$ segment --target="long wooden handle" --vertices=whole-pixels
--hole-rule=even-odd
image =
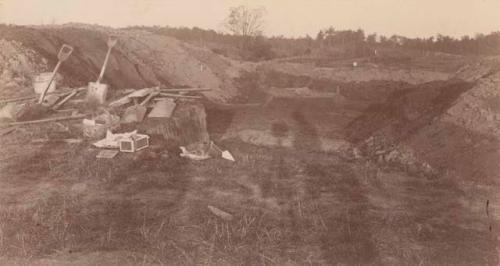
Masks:
[[[106,67],[107,67],[107,65],[112,48],[112,46],[111,45],[108,49],[105,59],[105,60],[101,69],[101,71],[97,81],[97,83],[100,83],[104,75]]]
[[[144,101],[139,104],[142,106],[143,106],[148,102],[154,97],[158,95],[158,93],[150,93],[145,100],[142,100]]]
[[[37,95],[31,95],[33,96],[17,97],[19,98],[2,99],[0,100],[0,104],[14,102],[24,101],[36,99],[36,98],[40,96]],[[71,93],[71,91],[67,92],[56,92],[46,93],[46,97],[48,95],[63,96],[68,95],[66,94]],[[84,90],[87,90],[86,86],[85,88],[80,88],[76,90],[79,92],[80,92]]]
[[[56,76],[58,70],[62,62],[63,61],[59,60],[52,74],[50,81],[45,89],[40,96],[38,103],[39,104],[41,104],[43,101],[47,92],[49,89],[52,83]]]
[[[70,99],[80,92],[77,90],[75,90],[72,92],[62,100],[58,103],[51,109],[56,110],[59,108]]]
[[[172,92],[196,92],[209,91],[212,89],[208,88],[175,88],[173,89],[161,89],[162,92],[167,92],[165,93]]]
[[[162,93],[164,92],[160,93],[161,96],[177,98],[181,98],[194,99],[202,99],[202,97],[200,96],[191,96],[175,94],[167,93]]]
[[[60,121],[69,120],[79,119],[83,118],[87,116],[86,114],[82,114],[82,115],[69,116],[65,117],[58,117],[46,119],[38,120],[27,121],[17,122],[13,122],[6,124],[9,126],[25,125],[30,124],[36,124],[43,123]]]

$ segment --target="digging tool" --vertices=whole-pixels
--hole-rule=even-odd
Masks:
[[[135,102],[134,106],[128,107],[125,111],[123,117],[123,121],[126,123],[137,122],[141,122],[144,118],[147,111],[145,104],[150,101],[149,100],[157,95],[157,93],[151,93],[139,104],[137,104],[137,102],[136,98],[134,98],[134,102]]]
[[[227,150],[223,150],[216,145],[212,140],[210,143],[210,148],[213,148],[217,153],[221,154],[221,157],[227,160],[233,161],[234,162],[235,160],[231,153]]]
[[[66,61],[74,50],[73,47],[70,46],[66,44],[63,44],[58,54],[58,62],[54,70],[53,71],[51,78],[48,84],[46,89],[42,92],[38,101],[38,105],[42,103],[46,94],[55,78],[58,70],[62,62]]]
[[[108,84],[101,84],[102,79],[104,75],[109,59],[110,54],[112,49],[117,43],[117,38],[111,35],[108,39],[107,44],[108,48],[106,56],[103,64],[101,70],[100,74],[96,82],[90,82],[88,86],[88,90],[86,98],[88,102],[95,102],[99,104],[105,104],[108,88]]]
[[[17,120],[23,120],[36,119],[42,117],[45,113],[49,111],[49,106],[44,106],[43,104],[46,94],[55,78],[59,68],[62,63],[67,60],[73,51],[73,47],[66,44],[63,44],[57,56],[58,62],[55,67],[52,73],[52,76],[45,90],[41,94],[36,104],[26,103],[16,116]]]

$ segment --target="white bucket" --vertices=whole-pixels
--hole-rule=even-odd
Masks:
[[[43,92],[47,87],[49,83],[52,76],[52,72],[46,72],[38,75],[34,77],[33,84],[35,93],[40,94],[44,93]],[[51,84],[47,92],[51,92],[55,91],[56,87],[57,79],[56,77]]]

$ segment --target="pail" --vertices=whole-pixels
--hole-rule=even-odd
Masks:
[[[46,72],[38,75],[34,77],[33,84],[35,93],[40,94],[44,93],[43,92],[47,87],[49,83],[52,76],[52,72]],[[54,78],[54,79],[49,88],[47,92],[53,92],[56,88],[57,78]]]

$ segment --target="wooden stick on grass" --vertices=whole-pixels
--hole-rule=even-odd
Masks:
[[[39,96],[35,95],[31,95],[33,96],[27,96],[14,98],[4,99],[0,99],[0,104],[6,103],[23,101],[35,99]],[[63,96],[68,94],[70,92],[53,92],[51,93],[47,93],[47,95]],[[86,89],[87,88],[83,87],[75,90],[79,92],[82,91]]]
[[[87,116],[86,114],[80,114],[82,115],[69,116],[61,117],[57,117],[45,119],[36,120],[26,121],[17,122],[13,122],[6,124],[9,126],[25,125],[32,124],[38,124],[52,122],[60,121],[71,120],[79,119],[83,118]]]
[[[175,94],[161,92],[160,95],[163,96],[168,97],[179,98],[196,99],[202,99],[202,97],[200,96],[191,96]]]
[[[178,88],[174,88],[172,89],[161,89],[162,92],[196,92],[207,91],[211,91],[211,89],[207,88],[184,88],[186,89]]]

